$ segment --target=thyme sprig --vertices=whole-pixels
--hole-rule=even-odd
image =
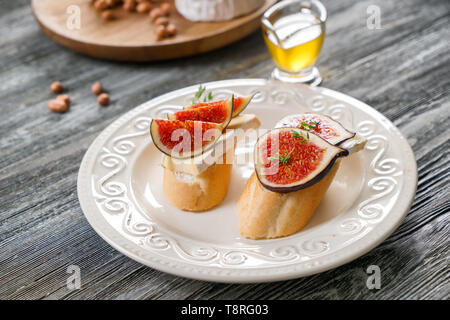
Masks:
[[[213,98],[212,92],[209,92],[207,96],[205,97],[204,98],[204,102],[211,101]]]
[[[274,162],[278,162],[284,165],[287,164],[291,156],[291,155],[295,148],[288,153],[286,152],[288,151],[284,151],[285,155],[277,154],[274,156],[269,157],[269,161],[270,160]]]
[[[316,128],[319,122],[313,121],[311,123],[301,122],[300,127],[300,128],[305,130],[310,131]]]
[[[307,142],[310,139],[309,134],[308,132],[306,138],[303,136],[303,134],[293,129],[291,130],[292,132],[294,137],[297,138],[302,138],[302,141],[299,142],[303,143]]]
[[[192,100],[192,104],[195,104],[202,100],[201,99],[202,95],[206,92],[206,87],[204,87],[201,85],[200,85]],[[203,97],[203,102],[208,102],[212,100],[213,100],[213,95],[211,91],[209,91],[208,94]]]

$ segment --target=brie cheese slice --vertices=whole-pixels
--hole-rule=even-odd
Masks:
[[[234,148],[239,139],[243,137],[243,133],[250,129],[256,129],[260,126],[260,122],[256,115],[250,114],[244,114],[236,117],[231,120],[225,132],[219,139],[214,147],[201,155],[193,158],[185,159],[178,159],[162,154],[161,165],[165,168],[178,173],[183,173],[195,176],[200,174],[210,166],[218,162],[223,159],[223,155],[232,148]],[[236,132],[238,128],[240,132]]]

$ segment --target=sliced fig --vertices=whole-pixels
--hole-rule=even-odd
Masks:
[[[153,119],[150,126],[150,131],[154,144],[160,151],[169,156],[180,159],[191,158],[201,154],[213,147],[218,138],[221,136],[223,129],[222,125],[217,123],[197,121],[161,120]]]
[[[294,127],[306,130],[319,136],[334,145],[341,145],[345,141],[354,137],[355,133],[349,131],[343,127],[340,123],[325,115],[312,113],[305,113],[303,114],[290,115],[282,119],[276,124],[275,128],[288,127]]]
[[[196,107],[197,108],[185,109],[180,111],[172,114],[167,115],[169,120],[176,120],[183,121],[187,120],[196,121],[209,122],[221,124],[224,129],[228,125],[232,118],[233,113],[233,109],[234,95],[229,100],[225,100],[219,101],[214,104]]]
[[[236,97],[234,101],[234,105],[233,118],[239,115],[248,105],[254,96],[255,96],[256,92],[248,96],[242,97]]]
[[[233,95],[234,100],[233,105],[233,112],[232,117],[235,117],[241,113],[247,106],[255,95],[256,93],[251,94],[251,95],[243,97],[234,97]],[[184,110],[194,109],[207,106],[213,106],[218,104],[222,104],[225,102],[230,100],[231,99],[227,100],[223,100],[208,102],[199,103],[191,106],[185,107]]]
[[[347,150],[333,145],[312,132],[303,129],[293,128],[278,128],[270,131],[258,139],[255,148],[255,169],[258,179],[265,188],[271,191],[282,193],[287,193],[305,188],[321,180],[331,169],[338,158],[350,154]]]

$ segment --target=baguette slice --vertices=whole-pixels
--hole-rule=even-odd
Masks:
[[[300,190],[287,193],[281,193],[270,191],[262,186],[255,173],[250,177],[238,202],[239,231],[242,236],[251,239],[267,239],[287,236],[296,233],[308,223],[332,182],[339,167],[341,161],[345,160],[338,159],[326,176],[316,183],[306,188]],[[353,137],[337,145],[347,150],[351,154],[361,151],[365,147],[367,140],[358,134],[353,134]]]
[[[230,148],[223,156],[223,163],[215,163],[198,175],[194,175],[187,173],[176,171],[164,168],[163,189],[165,196],[173,205],[182,210],[187,211],[199,212],[208,210],[220,204],[226,196],[230,178],[232,166],[232,162],[229,157],[234,157],[234,148]]]
[[[308,223],[329,187],[335,176],[340,164],[341,160],[337,160],[326,176],[318,182],[311,186],[300,190],[288,193],[281,193],[269,191],[263,187],[254,173],[250,177],[238,202],[239,231],[242,236],[251,239],[269,239],[287,236],[296,233]]]
[[[248,130],[257,129],[260,125],[259,119],[254,115],[240,115],[232,119],[225,133],[214,148],[205,154],[195,158],[183,160],[173,159],[165,155],[162,158],[162,166],[164,167],[163,186],[163,191],[168,201],[178,208],[185,211],[200,212],[208,210],[220,204],[226,196],[229,184],[234,156],[234,152],[237,141],[242,138],[244,133]],[[240,134],[235,130],[241,129]]]

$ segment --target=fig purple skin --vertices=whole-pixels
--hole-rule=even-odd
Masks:
[[[291,127],[292,128],[280,128],[274,129],[259,138],[255,147],[255,169],[256,175],[263,187],[271,191],[281,193],[288,193],[306,188],[318,182],[325,177],[339,158],[349,154],[348,150],[332,145],[324,139],[319,136],[305,130]],[[272,182],[265,178],[261,171],[263,161],[262,158],[259,147],[261,144],[266,142],[270,135],[286,131],[291,132],[294,131],[301,132],[305,137],[308,133],[311,141],[316,145],[324,149],[325,153],[321,161],[322,161],[318,167],[314,169],[305,177],[296,182],[288,184],[279,184]]]
[[[288,116],[283,118],[276,124],[275,128],[290,127],[299,127],[302,121],[302,117],[319,119],[328,127],[330,128],[338,134],[336,137],[327,138],[323,136],[322,137],[330,143],[337,146],[341,145],[344,142],[354,137],[355,133],[350,131],[345,128],[342,124],[328,116],[322,114],[310,113],[306,113],[302,114],[297,114]],[[315,134],[321,136],[321,134],[313,131],[309,131]]]
[[[246,97],[238,97],[236,98],[234,104],[233,102],[234,109],[233,114],[233,118],[237,116],[245,109],[256,94],[256,92]]]

